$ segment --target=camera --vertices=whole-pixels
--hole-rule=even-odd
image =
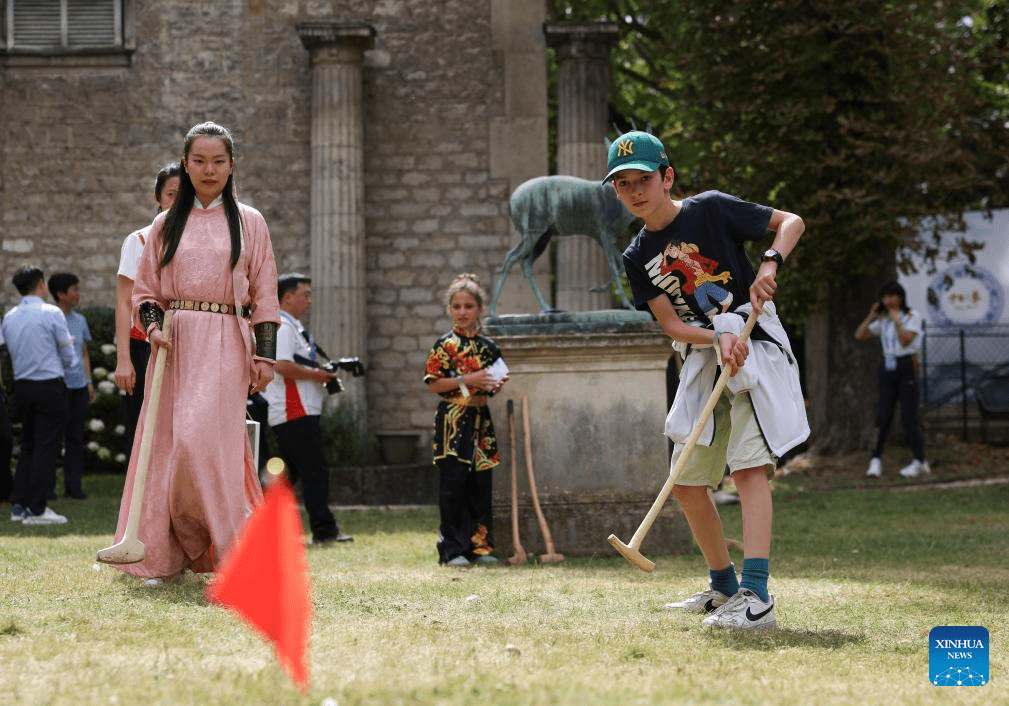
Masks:
[[[343,370],[350,372],[353,377],[362,377],[365,373],[365,368],[358,357],[347,357],[321,364],[299,355],[295,353],[294,358],[294,362],[307,367],[318,368],[334,373]],[[338,377],[330,380],[325,384],[325,388],[330,395],[342,392],[344,388],[341,381]]]

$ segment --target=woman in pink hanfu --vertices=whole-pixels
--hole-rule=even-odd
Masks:
[[[213,571],[263,496],[245,426],[246,399],[251,392],[263,391],[273,374],[279,310],[276,267],[268,228],[260,212],[235,200],[233,185],[234,146],[230,132],[212,122],[194,126],[186,136],[179,191],[173,207],[156,218],[138,267],[133,296],[134,316],[151,341],[153,356],[167,355],[138,534],[146,549],[143,562],[117,565],[124,572],[147,579],[145,585],[156,586],[176,578],[186,569],[199,573]],[[124,535],[147,408],[152,394],[148,394],[143,405],[121,503],[116,542]],[[172,318],[167,341],[161,328],[168,310]],[[149,365],[146,377],[149,391],[155,365]]]

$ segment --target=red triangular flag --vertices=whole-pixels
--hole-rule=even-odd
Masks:
[[[278,479],[266,489],[264,502],[255,509],[242,532],[222,562],[206,591],[208,601],[231,609],[274,644],[278,661],[303,693],[308,689],[308,646],[311,628],[312,613],[310,576],[302,536],[302,524],[294,494],[287,479]]]

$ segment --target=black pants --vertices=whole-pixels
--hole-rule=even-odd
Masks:
[[[62,378],[41,381],[18,380],[14,383],[22,426],[21,451],[14,479],[11,502],[29,508],[33,514],[42,514],[45,510],[48,496],[55,483],[56,464],[64,432],[67,409],[67,389]]]
[[[79,494],[82,490],[82,478],[84,469],[86,426],[88,410],[90,399],[88,387],[73,389],[69,389],[67,395],[67,407],[66,428],[64,444],[64,487],[66,494]]]
[[[879,373],[879,398],[877,408],[877,437],[875,446],[872,452],[872,457],[881,457],[890,428],[896,406],[899,402],[907,443],[913,453],[916,460],[924,461],[924,442],[918,415],[919,393],[913,355],[896,357],[897,366],[895,370],[887,370],[881,366]]]
[[[309,517],[309,522],[314,541],[323,541],[336,537],[339,532],[335,518],[329,507],[329,476],[322,447],[319,415],[309,415],[293,421],[286,422],[273,427],[277,440],[280,454],[289,468],[289,479],[292,485],[301,480],[302,499]]]
[[[470,560],[475,558],[477,548],[484,553],[494,548],[492,508],[492,470],[474,472],[471,465],[461,462],[450,456],[436,461],[440,472],[439,483],[440,538],[438,543],[439,561],[445,563],[461,555]]]
[[[0,390],[0,502],[6,501],[10,498],[13,482],[10,465],[12,456],[13,444],[13,434],[9,416],[6,407],[4,394]]]
[[[123,451],[126,457],[125,467],[128,467],[133,446],[134,438],[144,398],[146,373],[150,357],[150,344],[130,337],[129,341],[131,362],[135,370],[136,380],[133,393],[123,397],[123,416],[125,429]]]

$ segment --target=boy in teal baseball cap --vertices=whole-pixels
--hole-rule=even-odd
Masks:
[[[648,172],[656,172],[660,166],[670,167],[669,161],[661,141],[653,135],[640,131],[632,131],[622,135],[609,146],[607,174],[602,183],[609,182],[618,171],[632,169]]]
[[[660,139],[648,133],[634,130],[620,136],[609,146],[606,182],[611,182],[621,203],[645,224],[622,255],[636,308],[651,312],[672,340],[683,359],[676,395],[665,424],[665,434],[676,443],[669,467],[674,469],[696,424],[704,423],[700,436],[676,477],[671,493],[682,509],[709,569],[709,588],[666,607],[705,615],[705,626],[759,631],[776,627],[775,600],[767,591],[773,507],[769,482],[779,458],[804,441],[809,434],[795,358],[772,301],[777,286],[776,273],[796,245],[806,226],[799,216],[712,190],[680,200],[670,197],[675,175]],[[732,474],[742,507],[744,556],[742,576],[738,579],[727,549],[718,510],[709,493],[720,484],[726,465]],[[699,420],[721,366],[729,366],[731,376],[709,419]],[[768,231],[774,231],[772,247],[764,252],[756,272],[744,248],[745,242],[764,239]],[[749,342],[740,335],[750,311],[760,316]]]

